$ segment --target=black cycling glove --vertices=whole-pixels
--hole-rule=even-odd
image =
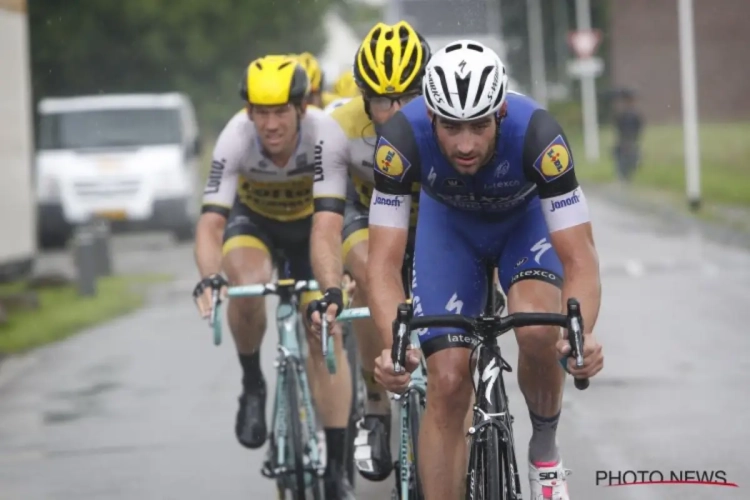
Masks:
[[[338,317],[343,310],[343,291],[339,288],[333,287],[326,290],[322,298],[311,301],[308,305],[307,310],[307,318],[311,320],[313,312],[317,311],[321,314],[324,314],[330,305],[335,304],[337,307],[337,311],[336,316]]]
[[[210,288],[214,291],[220,291],[223,287],[228,286],[228,282],[226,280],[222,275],[218,274],[214,274],[204,278],[198,282],[193,291],[193,297],[195,301],[201,296],[202,296],[206,288]]]

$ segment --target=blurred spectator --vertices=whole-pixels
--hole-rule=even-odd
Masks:
[[[635,94],[632,90],[621,90],[615,100],[616,105],[614,118],[616,134],[616,140],[613,152],[618,178],[629,182],[640,162],[640,140],[644,122],[642,114],[637,110]]]

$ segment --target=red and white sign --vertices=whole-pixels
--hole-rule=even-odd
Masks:
[[[573,50],[579,58],[590,58],[595,52],[602,38],[601,30],[596,29],[592,30],[582,30],[569,32],[568,41]]]

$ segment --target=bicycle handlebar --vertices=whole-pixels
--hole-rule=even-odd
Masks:
[[[392,347],[392,359],[395,371],[400,374],[405,368],[405,361],[411,330],[415,329],[435,327],[449,327],[463,329],[467,334],[485,342],[489,336],[496,338],[511,329],[530,326],[558,326],[568,329],[568,338],[571,348],[570,357],[574,358],[577,367],[583,367],[583,322],[580,311],[580,304],[576,299],[570,298],[567,303],[567,314],[543,313],[515,313],[505,317],[491,316],[470,317],[461,315],[441,315],[412,317],[413,312],[410,304],[399,304],[397,311],[397,317],[393,325],[394,341]],[[589,379],[576,378],[574,384],[581,391],[589,387]]]

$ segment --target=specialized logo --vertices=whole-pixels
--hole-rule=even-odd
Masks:
[[[533,166],[543,177],[548,182],[554,180],[573,168],[572,158],[569,149],[562,136],[558,135],[547,147],[543,153],[538,157]]]
[[[434,166],[432,166],[428,176],[428,181],[431,187],[432,186],[433,186],[437,176]]]
[[[402,203],[402,197],[390,198],[382,196],[376,196],[375,200],[374,205],[380,205],[396,207],[400,207]]]
[[[500,371],[500,367],[496,365],[496,358],[492,358],[490,362],[485,368],[482,374],[482,381],[487,383],[485,393],[485,397],[488,403],[492,404],[491,397],[492,389],[495,382],[499,375]]]
[[[538,241],[532,246],[530,250],[535,253],[534,259],[539,265],[542,255],[552,248],[551,243],[547,242],[546,237]]]
[[[561,200],[555,201],[552,202],[552,207],[550,213],[554,212],[563,208],[571,206],[576,204],[580,202],[579,194],[575,193],[570,196]]]
[[[467,61],[463,60],[459,63],[459,67],[462,74],[465,70],[465,67],[467,63],[465,62]]]
[[[377,170],[384,175],[397,180],[402,179],[411,165],[395,147],[382,136],[377,143],[375,157]]]

